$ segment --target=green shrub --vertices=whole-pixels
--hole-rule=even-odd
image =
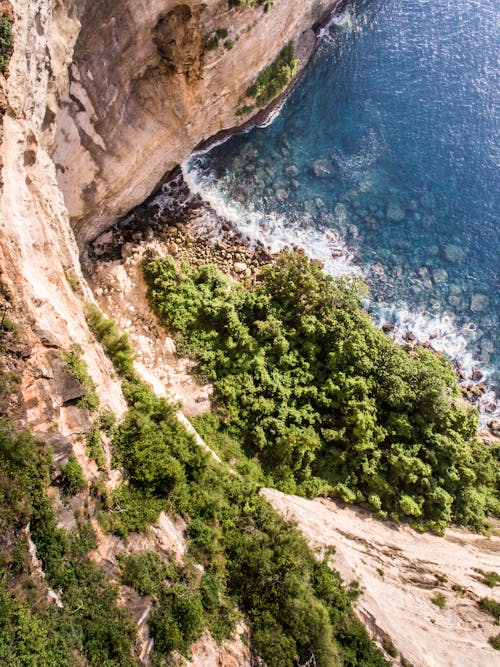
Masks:
[[[213,36],[207,40],[205,48],[208,51],[216,50],[218,48],[219,44],[218,38],[217,36]]]
[[[144,576],[145,586],[140,592],[153,595],[157,601],[149,626],[158,656],[166,656],[174,650],[184,653],[207,625],[219,640],[231,635],[237,619],[236,602],[246,615],[251,629],[252,651],[261,656],[270,667],[293,664],[297,655],[303,663],[314,650],[318,667],[339,663],[341,655],[351,655],[354,664],[386,665],[385,661],[371,643],[362,626],[358,625],[350,608],[350,601],[338,575],[330,571],[326,563],[318,564],[301,537],[283,521],[259,495],[256,484],[229,474],[209,457],[178,424],[173,407],[140,384],[132,382],[124,386],[130,409],[114,437],[114,459],[126,472],[127,484],[116,490],[127,498],[115,500],[115,522],[127,522],[137,514],[143,519],[145,506],[152,502],[181,514],[188,522],[189,554],[204,565],[204,576],[194,567],[166,572],[157,560],[144,557],[122,560],[125,581],[139,588],[142,584],[136,582]]]
[[[295,55],[295,50],[293,42],[284,47],[273,63],[263,70],[252,85],[246,90],[246,97],[255,98],[257,106],[262,107],[266,106],[286,88],[297,72],[298,68],[298,60]]]
[[[482,572],[481,584],[482,583],[491,588],[494,588],[500,581],[500,576],[497,572],[493,571],[487,572]]]
[[[397,649],[389,636],[385,635],[382,640],[382,645],[387,654],[394,658],[397,657],[398,653]]]
[[[46,451],[28,432],[17,432],[9,422],[0,422],[0,531],[2,538],[0,549],[0,663],[7,666],[30,665],[69,667],[75,664],[128,666],[133,664],[132,651],[134,628],[127,615],[116,603],[117,590],[107,584],[103,573],[86,553],[97,545],[90,524],[82,524],[70,533],[58,528],[52,505],[46,494],[52,466]],[[20,538],[28,524],[31,537],[36,545],[37,555],[41,560],[47,584],[58,593],[63,607],[47,602],[46,584],[40,585],[38,578],[32,576],[27,555],[27,543],[24,537]]]
[[[432,598],[431,597],[431,602],[435,605],[442,609],[446,606],[446,598],[442,593],[438,593],[437,595]]]
[[[75,347],[70,350],[60,354],[67,364],[68,370],[85,389],[85,395],[78,400],[78,406],[92,411],[98,410],[99,404],[99,399],[95,389],[94,383],[88,371],[87,365],[81,357],[81,352],[79,348]]]
[[[96,337],[103,346],[106,353],[110,358],[113,364],[122,377],[127,378],[134,378],[133,361],[134,355],[127,336],[125,334],[121,334],[116,325],[111,319],[105,317],[97,307],[93,304],[87,304],[85,311],[87,322]]]
[[[157,598],[160,593],[162,585],[166,579],[171,580],[177,576],[177,569],[175,565],[168,565],[156,552],[142,552],[142,553],[125,556],[121,555],[117,556],[122,569],[122,574],[121,579],[124,584],[133,587],[141,595],[151,595]]]
[[[480,601],[480,607],[494,617],[497,622],[500,618],[500,603],[491,598],[483,597]]]
[[[2,313],[0,319],[0,331],[6,332],[10,332],[15,331],[17,327],[16,323],[12,320],[4,313]]]
[[[500,651],[500,633],[495,636],[490,637],[488,641],[493,648]]]
[[[82,490],[86,487],[86,481],[81,467],[76,458],[73,454],[70,454],[68,461],[61,471],[59,478],[59,484],[62,491],[63,497],[67,498],[72,497]]]
[[[86,453],[89,459],[93,460],[99,468],[103,468],[106,462],[105,455],[101,440],[100,434],[99,423],[94,421],[91,431],[88,433],[86,441]]]
[[[68,283],[73,292],[78,293],[80,292],[81,287],[79,279],[75,272],[71,269],[67,269],[69,270],[65,270],[65,276]]]
[[[3,15],[0,19],[0,72],[5,73],[8,67],[12,51],[12,25],[10,20]]]
[[[477,440],[477,413],[463,402],[450,362],[421,347],[407,352],[378,331],[360,305],[366,288],[357,280],[329,278],[303,255],[284,253],[262,273],[262,284],[254,291],[230,282],[212,266],[192,268],[184,264],[179,275],[172,260],[146,255],[143,266],[151,304],[184,351],[197,360],[196,373],[213,384],[218,423],[205,419],[206,435],[225,458],[224,447],[244,462],[233,443],[239,442],[248,462],[257,456],[268,476],[267,482],[285,491],[310,495],[328,490],[348,502],[368,503],[379,515],[408,520],[416,529],[440,532],[453,521],[479,529],[486,527],[486,514],[499,514],[500,448],[489,448]]]

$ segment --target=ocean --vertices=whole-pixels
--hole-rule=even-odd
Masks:
[[[192,155],[182,168],[188,185],[251,240],[260,239],[275,250],[288,245],[301,245],[309,255],[323,260],[325,270],[334,275],[361,271],[371,291],[366,306],[378,324],[394,322],[400,339],[408,331],[461,363],[465,378],[485,379],[492,390],[500,384],[498,260],[500,247],[497,221],[499,182],[499,6],[492,0],[360,0],[353,2],[322,31],[315,56],[279,112],[265,125],[234,136],[205,152]],[[482,397],[481,406],[486,419],[496,412],[494,390]]]

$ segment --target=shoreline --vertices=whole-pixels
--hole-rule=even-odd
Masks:
[[[249,287],[255,286],[260,268],[272,262],[277,253],[260,241],[253,242],[236,229],[232,222],[223,218],[205,201],[198,195],[191,192],[179,167],[176,177],[164,186],[163,191],[140,206],[89,245],[89,256],[93,276],[98,266],[109,262],[120,264],[127,260],[141,245],[159,241],[176,263],[184,261],[194,265],[212,263],[229,277]],[[464,399],[478,410],[480,421],[478,432],[483,439],[494,442],[500,440],[500,421],[496,415],[481,410],[480,400],[489,390],[481,372],[474,372],[469,376],[464,373],[459,360],[454,360],[453,365]],[[442,355],[433,345],[432,334],[425,340],[419,340],[411,330],[401,330],[393,321],[385,321],[376,325],[397,344],[409,349],[419,345]],[[305,253],[304,247],[293,245],[291,249],[297,252]],[[320,259],[313,260],[323,269],[323,264]],[[365,309],[375,323],[374,316]]]

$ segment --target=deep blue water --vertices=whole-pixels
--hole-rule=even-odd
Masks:
[[[380,319],[396,321],[404,328],[411,328],[421,337],[439,333],[436,344],[452,355],[461,356],[469,370],[479,366],[491,369],[490,383],[497,382],[500,368],[498,266],[500,243],[497,224],[499,181],[499,50],[498,5],[494,0],[367,0],[354,3],[325,30],[316,56],[278,116],[267,126],[233,138],[206,154],[192,158],[187,167],[189,177],[214,205],[222,209],[244,232],[278,246],[285,241],[302,243],[310,253],[326,260],[327,271],[361,269],[371,288],[370,307]]]

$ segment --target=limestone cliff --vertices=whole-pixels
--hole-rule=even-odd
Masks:
[[[77,26],[78,33],[68,73],[69,85],[56,106],[51,107],[48,114],[56,117],[56,135],[52,154],[57,168],[57,176],[79,245],[95,237],[115,220],[147,197],[164,174],[185,159],[196,145],[221,130],[241,123],[245,119],[235,113],[242,105],[245,91],[263,69],[272,62],[285,44],[298,40],[336,3],[331,0],[279,0],[266,12],[262,5],[229,7],[228,0],[186,1],[183,5],[174,0],[78,2],[66,1],[68,14]]]

